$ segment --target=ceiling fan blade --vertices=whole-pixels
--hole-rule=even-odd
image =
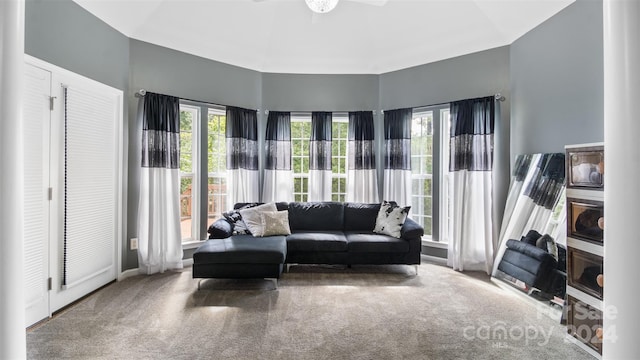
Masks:
[[[387,0],[346,0],[344,1],[349,1],[366,4],[368,5],[379,6],[383,6],[389,1]]]

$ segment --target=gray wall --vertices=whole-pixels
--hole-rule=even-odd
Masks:
[[[496,163],[494,201],[497,206],[494,217],[501,220],[509,184],[509,168],[510,100],[509,75],[510,60],[509,47],[505,46],[445,60],[380,75],[380,105],[383,110],[441,104],[457,100],[488,96],[500,93],[505,96],[505,101],[500,103],[502,119],[496,125],[494,159]],[[434,207],[439,201],[440,185],[438,179],[433,178],[433,193]],[[433,222],[433,238],[439,241],[438,214],[434,211]],[[434,175],[441,166],[438,156],[434,155]],[[439,149],[439,142],[434,142],[434,149]],[[434,131],[439,131],[438,123]],[[380,142],[384,136],[378,136]]]
[[[109,26],[70,0],[27,0],[25,6],[25,53],[71,71],[121,90],[125,93],[124,100],[123,128],[127,129],[129,125],[129,117],[127,113],[129,76],[129,38]],[[123,269],[128,268],[127,258],[129,253],[126,246],[127,206],[123,210],[123,236],[124,240],[122,253]],[[123,193],[123,203],[127,203],[127,175],[124,173]],[[128,133],[125,129],[124,133],[125,155],[127,150]]]
[[[263,73],[262,99],[265,110],[288,111],[347,111],[374,110],[378,109],[378,75],[308,75]]]
[[[602,1],[586,0],[578,0],[542,24],[515,41],[510,47],[511,65],[511,125],[511,153],[512,161],[517,154],[548,152],[564,152],[564,145],[571,144],[604,141],[603,38],[603,24]]]
[[[137,40],[130,39],[130,85],[131,93],[127,95],[129,102],[129,117],[136,120],[137,104],[134,92],[140,89],[158,93],[176,96],[182,98],[222,105],[229,105],[258,110],[261,106],[262,80],[262,73],[210,60]],[[129,125],[129,159],[128,223],[127,238],[137,237],[137,218],[139,194],[139,164],[141,125],[139,121],[132,121]],[[123,260],[124,268],[137,268],[137,251],[126,251],[127,255]],[[185,258],[189,258],[193,251],[185,251]],[[264,120],[259,114],[258,120],[261,124]],[[205,234],[207,229],[201,229]]]
[[[129,39],[100,20],[70,0],[59,0],[55,1],[41,0],[27,0],[25,6],[25,52],[28,54],[58,66],[111,86],[123,90],[127,90],[129,79]]]

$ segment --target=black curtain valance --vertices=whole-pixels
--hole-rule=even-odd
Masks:
[[[450,108],[451,123],[450,136],[450,160],[449,167],[452,172],[461,170],[476,171],[491,171],[493,167],[493,139],[495,119],[495,96],[471,99],[452,102]]]
[[[311,119],[311,140],[320,141],[327,140],[332,141],[332,112],[312,112]]]
[[[257,122],[257,110],[244,109],[230,106],[226,108],[226,130],[227,154],[226,167],[230,170],[237,169],[258,170]]]
[[[349,112],[349,128],[348,135],[350,141],[356,140],[357,141],[370,140],[374,140],[375,134],[374,130],[373,115],[373,111],[357,111],[355,112]]]
[[[238,107],[226,106],[226,138],[241,138],[249,140],[257,141],[257,111],[255,110],[239,108]]]
[[[290,112],[286,112],[270,111],[268,115],[266,130],[266,140],[285,140],[290,141],[291,139]]]
[[[310,158],[309,170],[321,170],[330,171],[332,164],[332,112],[312,112],[311,121]]]
[[[376,165],[374,147],[375,136],[373,119],[373,115],[372,111],[360,111],[356,112],[349,112],[348,156],[349,156],[348,166],[350,170],[366,170],[375,169]]]
[[[404,109],[386,110],[384,112],[384,132],[385,140],[392,139],[411,139],[411,123],[413,114],[413,110],[409,107]]]
[[[266,158],[265,169],[276,170],[291,170],[291,132],[290,113],[286,112],[270,111],[268,115],[266,130]]]
[[[179,166],[179,143],[180,119],[179,98],[171,96],[147,92],[142,100],[142,129],[141,166],[149,168],[164,168],[177,169]]]
[[[456,101],[451,103],[451,108],[450,112],[452,121],[450,136],[453,137],[461,135],[485,135],[494,133],[495,96],[479,98]]]

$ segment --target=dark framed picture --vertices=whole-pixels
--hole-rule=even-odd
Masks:
[[[601,146],[588,148],[579,148],[567,149],[567,187],[582,188],[591,188],[602,189],[604,186],[604,148]]]
[[[567,233],[570,237],[587,240],[601,244],[603,243],[604,225],[604,207],[603,202],[583,199],[579,199],[567,198],[568,217],[567,220]]]

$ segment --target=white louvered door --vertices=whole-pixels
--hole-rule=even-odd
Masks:
[[[117,250],[120,239],[119,231],[121,174],[119,160],[120,156],[119,129],[122,97],[121,92],[77,76],[62,75],[53,77],[54,91],[60,91],[60,108],[53,126],[52,137],[58,141],[53,152],[59,160],[55,162],[52,185],[59,190],[54,199],[60,203],[55,210],[57,220],[53,229],[59,239],[54,252],[58,265],[53,278],[54,286],[51,296],[52,309],[56,310],[116,279],[117,275]]]
[[[26,327],[50,316],[48,283],[49,273],[49,200],[48,196],[49,180],[49,143],[51,114],[50,107],[51,73],[26,63],[23,102],[24,126],[24,231],[25,277]]]
[[[107,86],[28,56],[25,66],[25,80],[23,112],[25,119],[24,134],[25,142],[24,176],[25,180],[24,213],[25,302],[27,326],[49,317],[52,313],[116,279],[120,263],[118,254],[122,240],[122,91]]]

